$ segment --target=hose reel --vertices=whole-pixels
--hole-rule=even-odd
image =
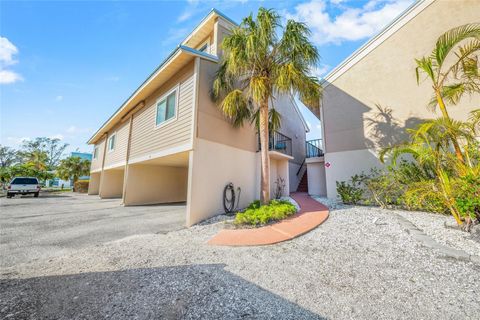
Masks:
[[[223,193],[223,203],[224,209],[226,214],[231,214],[238,209],[239,199],[240,201],[241,188],[237,187],[236,191],[233,183],[228,183],[225,187]],[[236,204],[235,206],[235,201],[237,197],[236,193],[238,194],[238,198]]]

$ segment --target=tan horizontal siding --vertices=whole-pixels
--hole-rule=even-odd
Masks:
[[[176,146],[191,142],[192,111],[194,100],[194,86],[193,63],[191,63],[185,67],[181,71],[146,100],[146,107],[134,115],[132,129],[130,159],[143,156]],[[156,128],[155,118],[156,114],[156,103],[158,99],[179,84],[177,118],[161,127]]]
[[[91,171],[97,170],[102,168],[102,162],[104,150],[105,139],[101,140],[93,147],[98,147],[98,155],[96,159],[93,159],[93,157],[94,149],[92,152],[92,158],[91,167]]]
[[[115,143],[115,147],[113,151],[109,151],[107,146],[107,152],[105,158],[105,167],[115,164],[120,163],[126,160],[126,156],[128,140],[129,130],[129,122],[128,120],[118,125],[112,130],[109,133],[108,137],[113,136],[111,135],[116,134]]]

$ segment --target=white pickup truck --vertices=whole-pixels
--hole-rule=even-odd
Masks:
[[[11,198],[16,194],[26,195],[27,194],[34,194],[34,198],[39,196],[40,187],[38,179],[34,177],[15,177],[10,183],[7,188],[7,198]]]

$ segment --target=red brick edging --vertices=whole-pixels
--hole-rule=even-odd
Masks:
[[[329,214],[328,208],[312,198],[305,193],[294,193],[290,196],[300,205],[300,211],[292,217],[271,225],[253,229],[244,229],[222,230],[207,242],[211,245],[232,246],[253,246],[273,244],[292,239],[308,232],[320,225],[328,218]]]

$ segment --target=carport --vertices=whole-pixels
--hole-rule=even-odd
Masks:
[[[88,192],[89,195],[98,195],[99,193],[100,185],[101,171],[97,171],[99,172],[91,172],[90,175],[89,185]]]
[[[125,205],[139,205],[186,202],[187,198],[188,184],[189,152],[187,151],[147,160],[130,163],[127,169],[127,176],[125,180],[125,188],[123,197]]]
[[[100,179],[100,183],[99,194],[101,198],[122,198],[124,179],[124,174],[125,170],[124,166],[120,166],[114,168],[104,169]]]

